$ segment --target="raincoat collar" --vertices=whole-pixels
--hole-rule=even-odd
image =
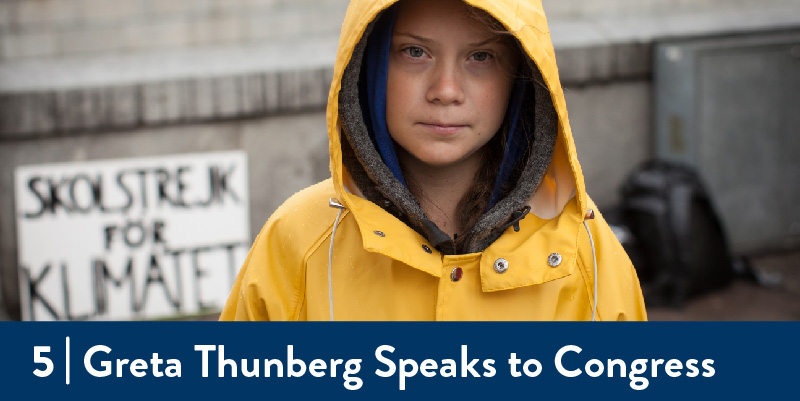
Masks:
[[[577,233],[582,221],[575,198],[568,202],[563,213],[553,219],[542,219],[533,214],[529,214],[519,222],[519,232],[512,227],[491,246],[481,253],[462,255],[443,255],[431,247],[424,237],[410,229],[401,221],[386,213],[378,206],[349,192],[344,198],[350,206],[350,210],[358,224],[365,250],[380,254],[436,277],[442,277],[442,268],[449,260],[479,258],[482,290],[486,292],[503,290],[539,284],[564,277],[572,273],[577,259],[577,237],[569,233]],[[501,258],[511,267],[502,274],[496,274],[495,265]],[[561,258],[557,266],[551,266],[548,262],[548,257],[556,253]],[[517,266],[526,266],[522,270]]]

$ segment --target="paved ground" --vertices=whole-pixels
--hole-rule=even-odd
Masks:
[[[751,258],[752,263],[757,271],[780,280],[776,286],[761,286],[751,281],[737,280],[724,289],[690,300],[681,310],[666,308],[647,308],[650,321],[673,321],[677,320],[698,321],[795,321],[800,320],[800,250],[796,251],[776,253]]]

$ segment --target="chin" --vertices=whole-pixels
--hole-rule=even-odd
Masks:
[[[453,158],[452,155],[445,156],[431,155],[420,155],[423,157],[417,157],[418,160],[427,165],[431,167],[438,168],[447,167],[458,163],[462,159],[458,158]]]

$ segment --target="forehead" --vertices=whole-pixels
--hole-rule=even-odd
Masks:
[[[403,0],[398,3],[397,15],[394,26],[395,33],[413,33],[425,36],[429,35],[434,37],[441,36],[445,37],[457,34],[474,39],[484,39],[497,34],[496,29],[489,26],[490,17],[483,12],[475,9],[459,0]]]

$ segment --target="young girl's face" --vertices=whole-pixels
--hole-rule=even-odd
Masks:
[[[480,160],[478,151],[497,133],[503,121],[512,87],[518,56],[509,38],[492,30],[481,21],[475,12],[459,0],[404,0],[399,6],[393,31],[388,67],[387,90],[387,126],[392,138],[415,160],[429,166],[456,166],[466,161]]]

